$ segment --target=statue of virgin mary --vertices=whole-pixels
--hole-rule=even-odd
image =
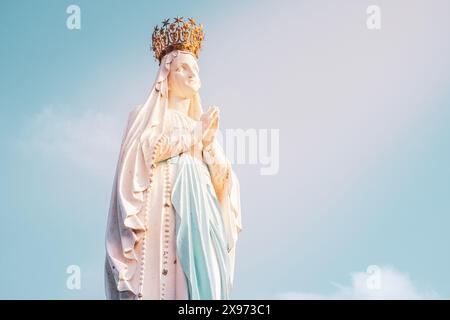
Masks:
[[[136,107],[130,112],[123,136],[112,189],[106,234],[105,283],[106,299],[229,299],[233,285],[236,243],[242,227],[241,218],[239,182],[216,136],[219,125],[219,111],[217,107],[211,107],[203,113],[198,91],[201,85],[199,77],[198,54],[203,38],[202,25],[197,25],[193,19],[176,18],[173,23],[165,19],[161,28],[155,27],[152,38],[152,49],[160,63],[155,82],[145,103]]]

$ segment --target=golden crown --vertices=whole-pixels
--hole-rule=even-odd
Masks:
[[[200,50],[202,42],[205,36],[202,24],[197,25],[193,18],[186,19],[185,21],[183,17],[178,17],[171,23],[169,19],[162,20],[162,27],[155,26],[152,36],[152,49],[154,52],[154,57],[161,63],[162,58],[168,53],[174,50],[186,50],[191,52],[198,58],[198,54]]]

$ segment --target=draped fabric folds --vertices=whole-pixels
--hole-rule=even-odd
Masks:
[[[187,286],[189,290],[189,299],[229,299],[231,287],[230,278],[230,264],[227,252],[227,241],[224,223],[221,215],[220,208],[210,176],[208,169],[205,163],[185,153],[178,157],[178,171],[172,193],[172,201],[176,214],[177,254],[187,279]]]
[[[154,190],[159,188],[163,182],[158,179],[158,166],[155,157],[159,149],[167,146],[162,138],[164,133],[168,106],[168,76],[171,62],[179,54],[192,54],[189,52],[176,50],[165,55],[161,62],[155,82],[145,103],[136,107],[129,115],[127,124],[123,135],[113,183],[106,230],[105,289],[107,299],[135,299],[138,295],[142,272],[141,258],[138,253],[146,234],[152,231],[153,225],[148,225],[147,218],[150,210],[163,211],[164,203],[149,203]],[[208,217],[217,217],[217,206],[219,206],[223,222],[223,227],[218,227],[217,234],[223,228],[226,239],[226,252],[229,261],[228,272],[228,284],[232,285],[234,269],[234,256],[237,237],[242,228],[240,212],[239,184],[229,165],[208,165],[212,184],[216,192],[218,203],[209,198]],[[188,117],[197,122],[203,112],[198,92],[191,100]],[[205,158],[223,159],[224,155],[219,146],[214,146],[212,154],[205,154]],[[177,199],[187,204],[187,194],[182,190],[184,178],[178,184]],[[223,239],[216,234],[217,242],[222,244],[216,247],[218,258],[223,260]],[[181,234],[186,235],[185,222],[183,213],[179,218]],[[194,203],[195,195],[191,194],[188,203]],[[206,290],[201,289],[198,294],[201,298]],[[181,176],[185,177],[189,170],[185,170]],[[192,289],[192,297],[198,296]],[[198,250],[198,246],[189,249]],[[184,161],[189,159],[180,157]]]

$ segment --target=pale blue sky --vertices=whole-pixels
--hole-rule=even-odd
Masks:
[[[133,106],[143,102],[154,79],[158,64],[153,59],[149,43],[153,26],[166,17],[193,16],[206,27],[206,40],[199,60],[203,85],[200,93],[205,106],[215,104],[221,107],[222,128],[280,129],[280,172],[273,176],[260,176],[260,165],[234,165],[241,182],[241,199],[244,228],[238,246],[234,298],[275,298],[290,293],[295,297],[310,294],[325,297],[335,292],[334,282],[352,287],[350,274],[364,272],[369,265],[392,266],[399,277],[409,274],[408,286],[398,289],[422,293],[430,290],[445,298],[450,298],[450,234],[447,229],[450,224],[450,61],[450,21],[446,15],[450,8],[448,1],[353,1],[180,1],[2,1],[0,16],[1,57],[0,62],[0,138],[2,149],[0,191],[2,222],[0,226],[2,256],[0,266],[0,298],[103,299],[104,234],[115,163],[126,116]],[[382,8],[382,30],[367,31],[365,9],[373,3]],[[82,289],[70,291],[66,287],[66,267],[73,264],[80,265],[82,273]],[[81,30],[66,29],[66,7],[75,3],[81,7]]]

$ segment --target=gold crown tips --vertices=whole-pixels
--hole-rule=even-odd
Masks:
[[[186,20],[182,17],[175,17],[171,23],[169,19],[162,20],[162,27],[155,26],[152,36],[152,51],[153,49],[155,59],[161,63],[162,58],[168,53],[174,50],[184,50],[192,52],[197,58],[203,41],[205,36],[202,24],[197,25],[193,17]]]

